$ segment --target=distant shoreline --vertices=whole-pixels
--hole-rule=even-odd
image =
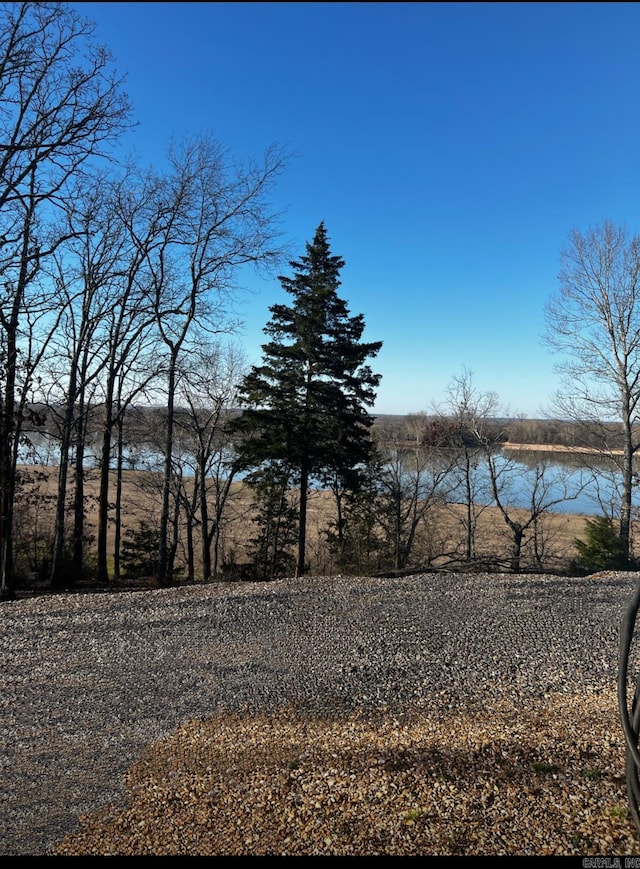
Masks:
[[[514,443],[506,442],[501,445],[503,449],[544,452],[557,452],[587,454],[592,454],[597,455],[601,453],[596,448],[548,444],[540,444]],[[607,454],[623,455],[623,451],[619,449],[606,450]]]

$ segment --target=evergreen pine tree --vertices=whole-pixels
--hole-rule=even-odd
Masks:
[[[303,575],[305,567],[307,487],[312,479],[321,481],[339,476],[351,487],[357,487],[360,469],[366,464],[372,449],[370,430],[373,420],[366,409],[373,404],[380,375],[372,373],[368,360],[378,354],[383,342],[361,342],[365,326],[363,315],[351,316],[347,304],[338,294],[344,261],[331,253],[324,222],[317,227],[313,243],[306,245],[306,254],[290,263],[294,277],[279,276],[282,287],[292,298],[292,305],[276,304],[270,307],[271,317],[264,330],[270,341],[262,346],[263,362],[249,371],[240,388],[243,411],[234,426],[241,437],[237,447],[240,465],[245,468],[257,468],[270,461],[284,461],[295,470],[295,482],[300,491],[298,542],[296,575]]]
[[[138,529],[129,529],[125,532],[122,551],[120,558],[123,578],[134,578],[142,576],[154,576],[156,571],[157,553],[160,533],[159,529],[143,520],[138,523]]]
[[[612,519],[605,516],[596,516],[591,520],[585,520],[586,541],[577,538],[574,542],[581,566],[589,571],[608,570],[628,570],[633,568],[632,561],[627,557],[625,545],[615,527]]]
[[[288,496],[289,469],[278,462],[270,462],[248,477],[248,481],[255,494],[254,507],[256,511],[255,521],[257,532],[255,536],[249,540],[249,555],[252,560],[256,576],[260,580],[267,580],[281,576],[289,575],[295,567],[295,556],[291,554],[296,538],[297,509]]]
[[[381,471],[381,461],[375,450],[362,473],[362,478],[357,488],[347,490],[333,488],[337,509],[337,518],[328,524],[325,534],[330,550],[336,559],[340,571],[354,573],[358,575],[367,574],[388,566],[385,562],[385,545],[379,533],[379,483]]]

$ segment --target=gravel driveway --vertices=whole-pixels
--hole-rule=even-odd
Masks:
[[[0,849],[2,855],[46,855],[65,834],[78,829],[78,816],[122,798],[122,776],[147,744],[169,734],[182,722],[225,710],[267,711],[291,702],[299,709],[339,716],[355,709],[387,709],[395,714],[426,704],[432,709],[469,708],[498,696],[530,704],[547,693],[609,688],[616,683],[619,625],[639,575],[611,573],[585,578],[433,573],[390,579],[318,577],[262,583],[216,584],[146,592],[58,595],[0,604],[0,755],[2,763]]]

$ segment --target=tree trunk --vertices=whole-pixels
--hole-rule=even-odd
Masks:
[[[157,577],[160,585],[167,585],[170,580],[168,538],[172,468],[174,413],[176,369],[177,352],[175,348],[172,348],[169,367],[166,418],[165,451],[160,524],[160,534],[157,567]]]
[[[466,530],[466,560],[471,561],[474,556],[474,507],[472,495],[471,469],[468,451],[465,449],[465,486]]]
[[[115,512],[114,545],[114,564],[113,575],[115,580],[120,580],[120,563],[121,547],[122,525],[122,499],[123,477],[124,421],[122,408],[119,408],[117,422],[117,452],[116,475]]]
[[[511,562],[511,572],[516,573],[520,571],[522,545],[524,534],[523,528],[514,523],[511,525],[513,534],[513,548]]]
[[[13,524],[13,502],[15,487],[15,476],[12,458],[12,452],[14,431],[15,371],[15,342],[8,334],[7,369],[5,383],[5,396],[0,425],[0,568],[2,575],[1,591],[3,596],[7,595],[13,584],[12,528]]]
[[[206,464],[203,452],[199,457],[198,481],[199,487],[200,515],[201,523],[201,545],[202,549],[201,556],[202,561],[203,581],[206,582],[210,581],[211,575],[211,535],[209,531],[209,523],[206,478]]]
[[[54,530],[54,541],[50,571],[50,586],[56,586],[60,579],[59,575],[63,558],[66,508],[67,483],[70,445],[74,418],[74,411],[76,384],[76,371],[74,361],[72,366],[65,410],[62,426],[62,436],[60,448],[56,508]]]
[[[0,319],[6,334],[6,350],[4,396],[4,402],[0,418],[0,550],[1,596],[6,596],[13,585],[13,524],[19,430],[19,419],[16,410],[16,390],[18,359],[18,348],[17,344],[20,312],[29,278],[28,269],[31,260],[27,253],[31,240],[31,222],[33,218],[33,205],[32,203],[25,221],[21,244],[22,248],[21,265],[9,317],[5,318],[4,313],[0,311]]]
[[[296,573],[296,577],[304,576],[305,570],[306,530],[307,502],[308,490],[308,470],[304,466],[301,471],[300,480],[299,528],[298,535],[298,551]]]
[[[76,423],[76,446],[74,492],[74,523],[73,546],[73,567],[75,575],[81,576],[84,570],[84,536],[85,532],[84,491],[84,461],[87,423],[85,413],[84,398],[81,396]]]
[[[100,476],[97,555],[98,561],[98,582],[102,584],[109,584],[107,537],[108,533],[109,496],[111,443],[113,421],[112,416],[113,386],[111,377],[109,377],[105,400],[100,467]]]
[[[621,502],[620,523],[620,539],[625,557],[629,560],[631,553],[631,527],[633,472],[633,445],[632,416],[630,408],[630,398],[626,390],[623,399],[623,458],[622,479],[623,489]]]

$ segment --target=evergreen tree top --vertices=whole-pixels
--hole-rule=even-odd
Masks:
[[[278,278],[286,291],[296,294],[296,290],[301,291],[304,284],[316,278],[314,289],[317,291],[319,287],[318,279],[321,279],[327,290],[335,292],[340,285],[339,274],[346,262],[339,256],[331,254],[329,241],[324,222],[322,220],[316,230],[313,241],[305,245],[306,253],[297,260],[290,261],[290,265],[294,273],[294,277],[280,276]]]

